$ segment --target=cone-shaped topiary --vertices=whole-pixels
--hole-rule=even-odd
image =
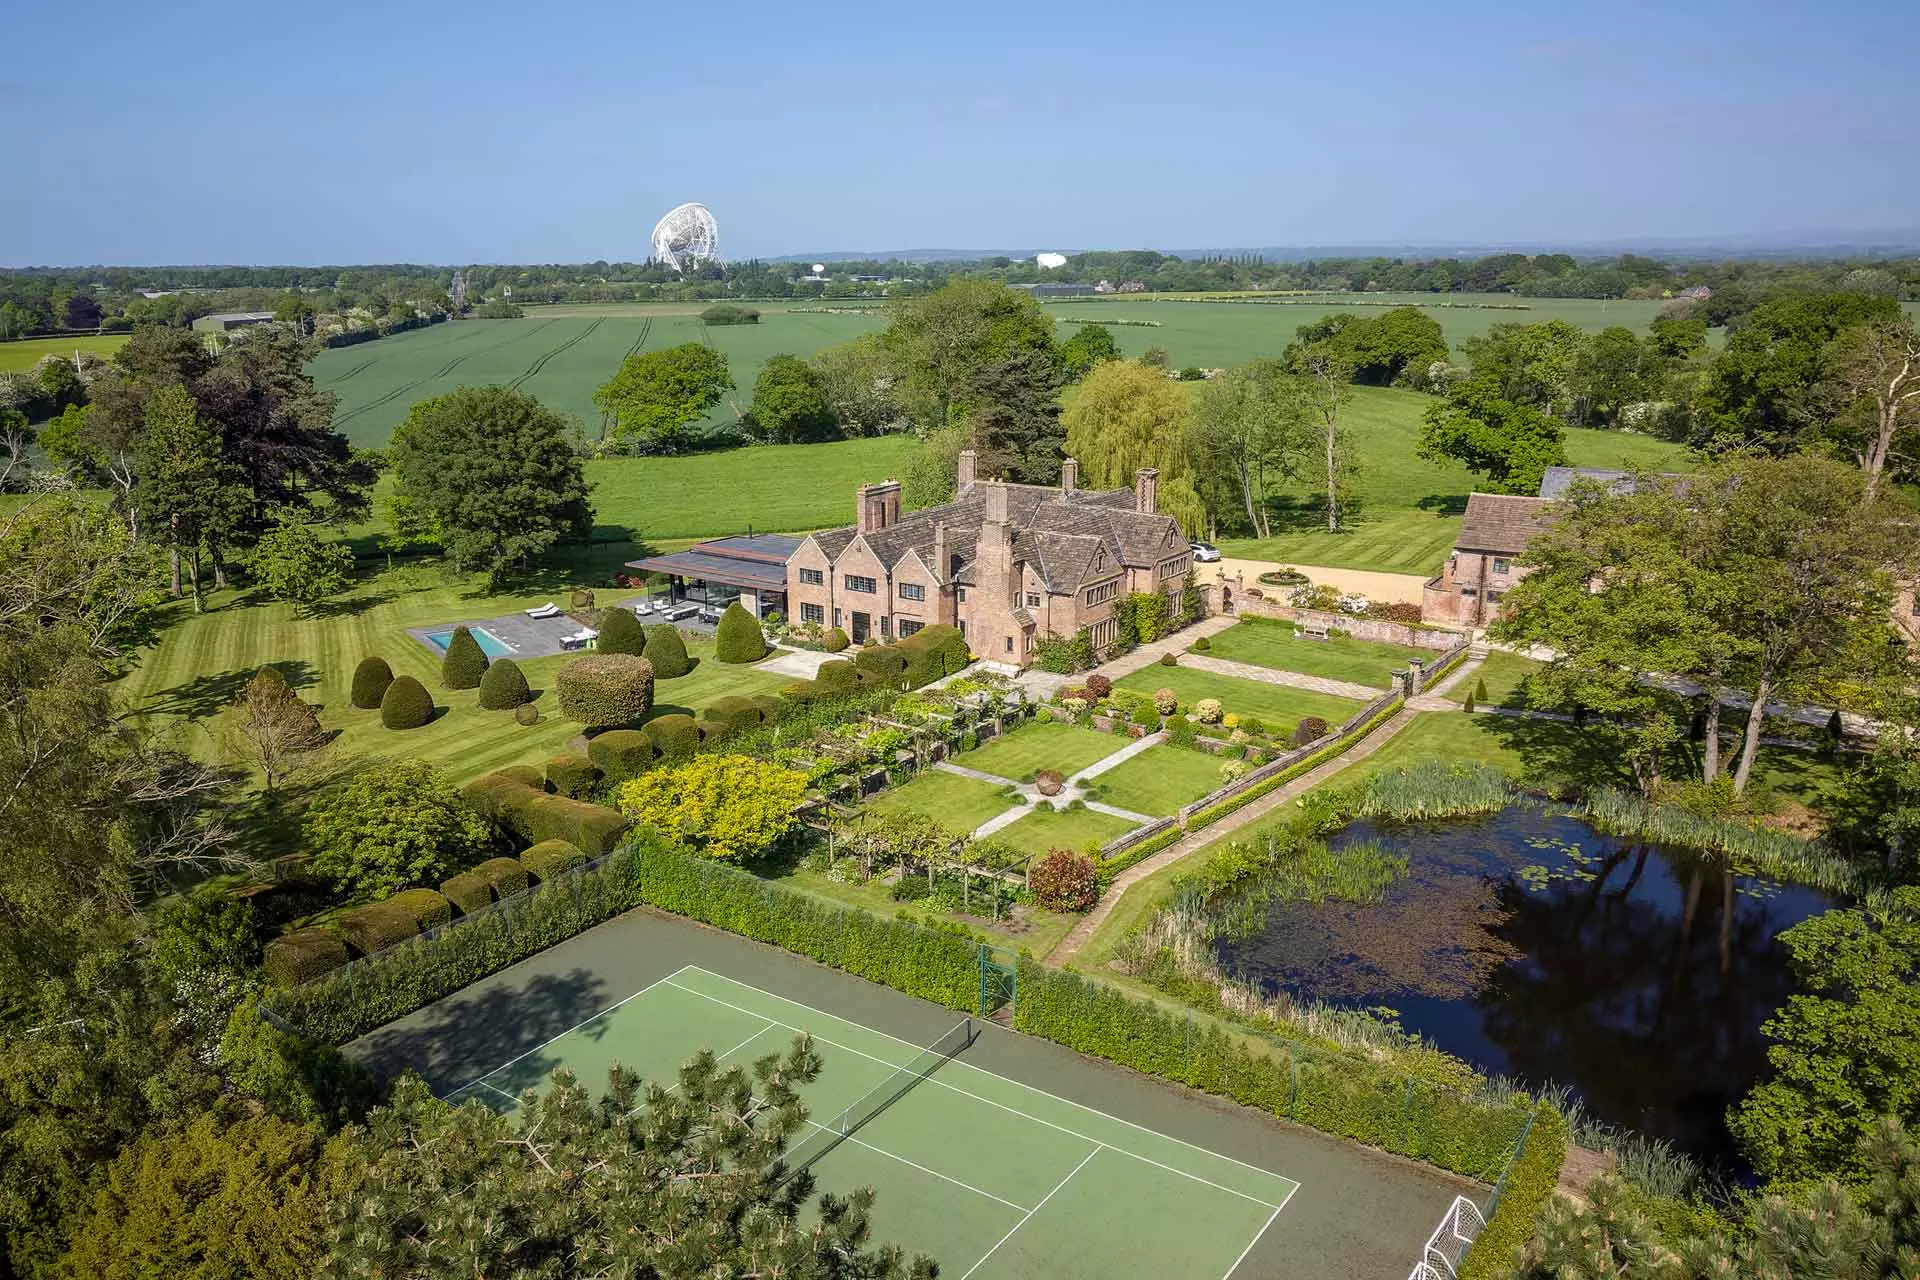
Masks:
[[[758,662],[765,656],[767,648],[759,621],[736,600],[727,606],[717,625],[715,656],[720,663],[741,664]]]
[[[1472,692],[1474,699],[1479,703],[1485,703],[1488,698],[1488,690],[1483,678],[1478,678]]]
[[[644,656],[651,665],[655,679],[670,679],[685,675],[692,670],[693,665],[687,653],[684,641],[676,627],[671,624],[658,624],[647,628],[647,642]]]
[[[401,675],[388,686],[381,703],[382,724],[388,729],[403,730],[424,726],[433,719],[434,706],[431,696],[420,681],[409,675]]]
[[[624,607],[616,606],[605,611],[600,617],[596,650],[601,653],[614,653],[641,656],[646,652],[647,640],[645,630],[632,612]]]
[[[479,684],[479,707],[489,710],[513,710],[529,702],[530,690],[527,680],[515,661],[509,658],[504,658],[489,664]]]
[[[362,659],[354,671],[351,687],[351,703],[355,708],[367,710],[379,709],[387,689],[394,681],[394,674],[386,660],[378,656],[369,656]]]
[[[647,659],[631,655],[594,653],[571,661],[557,671],[554,686],[561,714],[590,727],[622,727],[640,721],[652,707],[654,674]]]
[[[845,632],[840,627],[835,627],[828,631],[822,642],[822,646],[825,651],[832,653],[838,653],[849,647],[850,641]]]
[[[448,643],[442,666],[442,679],[444,687],[457,690],[478,688],[490,662],[467,626],[455,627]]]

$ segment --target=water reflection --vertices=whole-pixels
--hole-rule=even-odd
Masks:
[[[1778,932],[1832,904],[1817,891],[1727,874],[1711,861],[1655,846],[1611,840],[1570,817],[1517,806],[1491,818],[1404,826],[1353,825],[1333,842],[1376,837],[1408,854],[1411,869],[1376,906],[1271,904],[1257,934],[1221,943],[1222,966],[1234,976],[1345,1004],[1394,1008],[1405,1026],[1486,1071],[1567,1083],[1579,1091],[1596,1117],[1667,1139],[1703,1159],[1737,1168],[1723,1113],[1764,1073],[1766,1046],[1759,1027],[1784,1000],[1792,983]]]

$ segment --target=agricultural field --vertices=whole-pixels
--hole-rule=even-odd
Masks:
[[[709,424],[732,423],[748,404],[760,367],[770,354],[789,353],[804,357],[878,327],[878,319],[859,315],[765,313],[760,324],[711,327],[701,324],[696,311],[643,312],[633,307],[554,309],[555,313],[533,313],[523,319],[454,321],[353,346],[323,351],[309,367],[318,386],[338,396],[335,424],[359,447],[383,447],[414,402],[464,385],[505,384],[521,388],[575,422],[590,438],[599,435],[600,415],[591,397],[630,353],[704,340],[727,355],[736,388],[708,417]]]
[[[71,359],[79,352],[86,352],[108,358],[129,340],[127,334],[77,334],[69,336],[0,342],[0,373],[25,371],[47,355],[57,355]]]

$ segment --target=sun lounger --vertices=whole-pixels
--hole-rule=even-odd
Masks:
[[[575,650],[584,648],[597,638],[597,630],[590,628],[582,628],[581,630],[561,638],[560,642],[564,650]]]
[[[650,599],[641,599],[633,603],[633,611],[638,616],[646,616],[655,612],[655,606]]]
[[[678,622],[699,616],[700,610],[697,605],[683,605],[668,612],[667,616],[670,621]]]
[[[560,616],[562,611],[556,604],[549,602],[540,606],[523,610],[529,618],[538,619],[546,619]]]

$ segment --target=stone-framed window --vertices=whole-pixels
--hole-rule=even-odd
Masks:
[[[815,586],[824,585],[824,575],[822,570],[817,569],[801,568],[799,572],[799,579],[802,584]]]
[[[877,590],[877,584],[874,578],[868,576],[848,574],[844,576],[843,581],[845,588],[850,591],[867,594],[874,594]]]
[[[903,639],[909,637],[923,629],[924,624],[920,621],[908,619],[901,619],[898,625],[898,634]]]
[[[1085,595],[1086,604],[1090,606],[1111,600],[1117,595],[1118,585],[1117,580],[1098,585],[1088,589]]]
[[[1041,607],[1042,603],[1042,598],[1039,593],[1027,592],[1025,596],[1026,607],[1030,609],[1036,609]]]
[[[825,620],[825,611],[822,605],[814,603],[801,603],[800,608],[800,620],[804,623],[819,625],[823,624]]]
[[[1495,557],[1492,562],[1492,570],[1494,574],[1504,575],[1510,572],[1511,562],[1509,558],[1503,557]]]
[[[919,584],[902,582],[897,586],[899,597],[904,600],[919,602],[925,602],[925,590],[923,585]]]

